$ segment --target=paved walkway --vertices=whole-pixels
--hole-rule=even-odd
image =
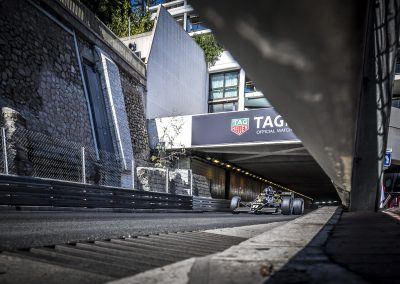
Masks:
[[[358,213],[347,212],[343,213],[340,223],[336,227],[326,246],[326,251],[333,261],[345,267],[350,271],[359,275],[366,281],[373,283],[400,283],[400,211],[392,209],[384,212],[356,212]]]
[[[201,283],[213,283],[217,284],[230,283],[258,283],[264,281],[273,273],[278,271],[295,255],[300,251],[312,240],[331,218],[337,214],[336,208],[332,207],[324,207],[291,221],[281,225],[230,248],[223,252],[199,258],[193,258],[177,263],[160,268],[152,270],[114,282],[119,284],[138,283],[172,283],[177,284],[182,283],[188,283],[192,284]]]
[[[391,210],[383,212],[342,212],[340,208],[328,207],[323,207],[309,214],[280,226],[274,228],[225,251],[211,256],[189,259],[185,261],[116,281],[120,284],[131,283],[219,283],[312,283],[400,283],[400,210]]]

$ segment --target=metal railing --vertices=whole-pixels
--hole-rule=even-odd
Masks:
[[[141,75],[145,76],[146,72],[144,62],[121,41],[105,24],[98,19],[96,15],[92,12],[83,4],[76,0],[56,0],[73,15],[89,28],[93,31],[103,40],[111,46],[121,57],[135,68]]]

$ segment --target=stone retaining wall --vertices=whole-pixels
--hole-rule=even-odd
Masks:
[[[184,195],[189,195],[191,190],[190,182],[193,181],[193,186],[192,188],[194,196],[209,197],[211,198],[209,183],[206,177],[194,174],[191,180],[191,171],[186,169],[170,169],[168,173],[169,182],[168,187],[168,193]],[[166,179],[167,170],[159,168],[147,167],[138,167],[136,170],[138,180],[137,185],[137,189],[146,191],[159,192],[167,192],[167,188],[166,184],[167,178]]]
[[[68,139],[72,141],[81,142],[86,145],[92,145],[92,135],[90,127],[89,116],[74,46],[73,37],[33,7],[23,0],[0,2],[0,64],[1,68],[0,73],[0,107],[9,107],[20,113],[26,120],[26,129],[63,139]]]
[[[0,126],[6,126],[8,132],[13,133],[7,120],[12,121],[15,113],[24,121],[22,128],[37,133],[68,142],[77,143],[86,147],[94,148],[94,134],[91,126],[88,108],[88,102],[85,96],[84,89],[74,42],[73,36],[25,0],[6,1],[0,0],[0,67],[0,108],[3,120]],[[114,61],[114,73],[119,73],[118,82],[113,78],[113,83],[119,83],[119,98],[122,103],[118,112],[126,112],[127,120],[124,126],[124,146],[128,145],[130,149],[125,149],[124,153],[130,153],[125,159],[130,161],[133,153],[136,166],[148,166],[149,151],[145,115],[145,81],[142,77],[138,78],[138,73],[128,69],[126,64],[122,67]],[[78,47],[82,63],[95,64],[96,58],[95,47],[105,50],[113,59],[118,58],[118,54],[96,37],[93,32],[88,27],[76,30]],[[74,29],[83,24],[62,9],[50,10],[57,5],[53,3],[49,6],[43,5],[46,10],[69,28]],[[29,164],[26,160],[24,166],[19,166],[18,173],[22,175],[30,175]],[[46,148],[38,148],[36,152],[40,152]],[[111,130],[115,131],[110,120]],[[113,140],[115,144],[116,139],[114,134]],[[11,157],[13,163],[16,157]],[[21,157],[25,156],[21,150]]]

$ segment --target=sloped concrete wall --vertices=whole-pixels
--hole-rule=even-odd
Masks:
[[[208,75],[203,51],[183,29],[178,25],[174,19],[165,9],[161,8],[158,18],[151,50],[148,61],[147,84],[148,88],[147,101],[147,118],[164,117],[174,115],[183,115],[205,113],[207,112],[207,91]]]

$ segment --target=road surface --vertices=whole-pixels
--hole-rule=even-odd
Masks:
[[[234,215],[230,213],[123,213],[101,212],[56,212],[0,211],[0,250],[50,245],[72,242],[113,238],[169,232],[202,230],[220,228],[277,222],[292,220],[298,216],[266,215],[256,215],[244,214]]]

